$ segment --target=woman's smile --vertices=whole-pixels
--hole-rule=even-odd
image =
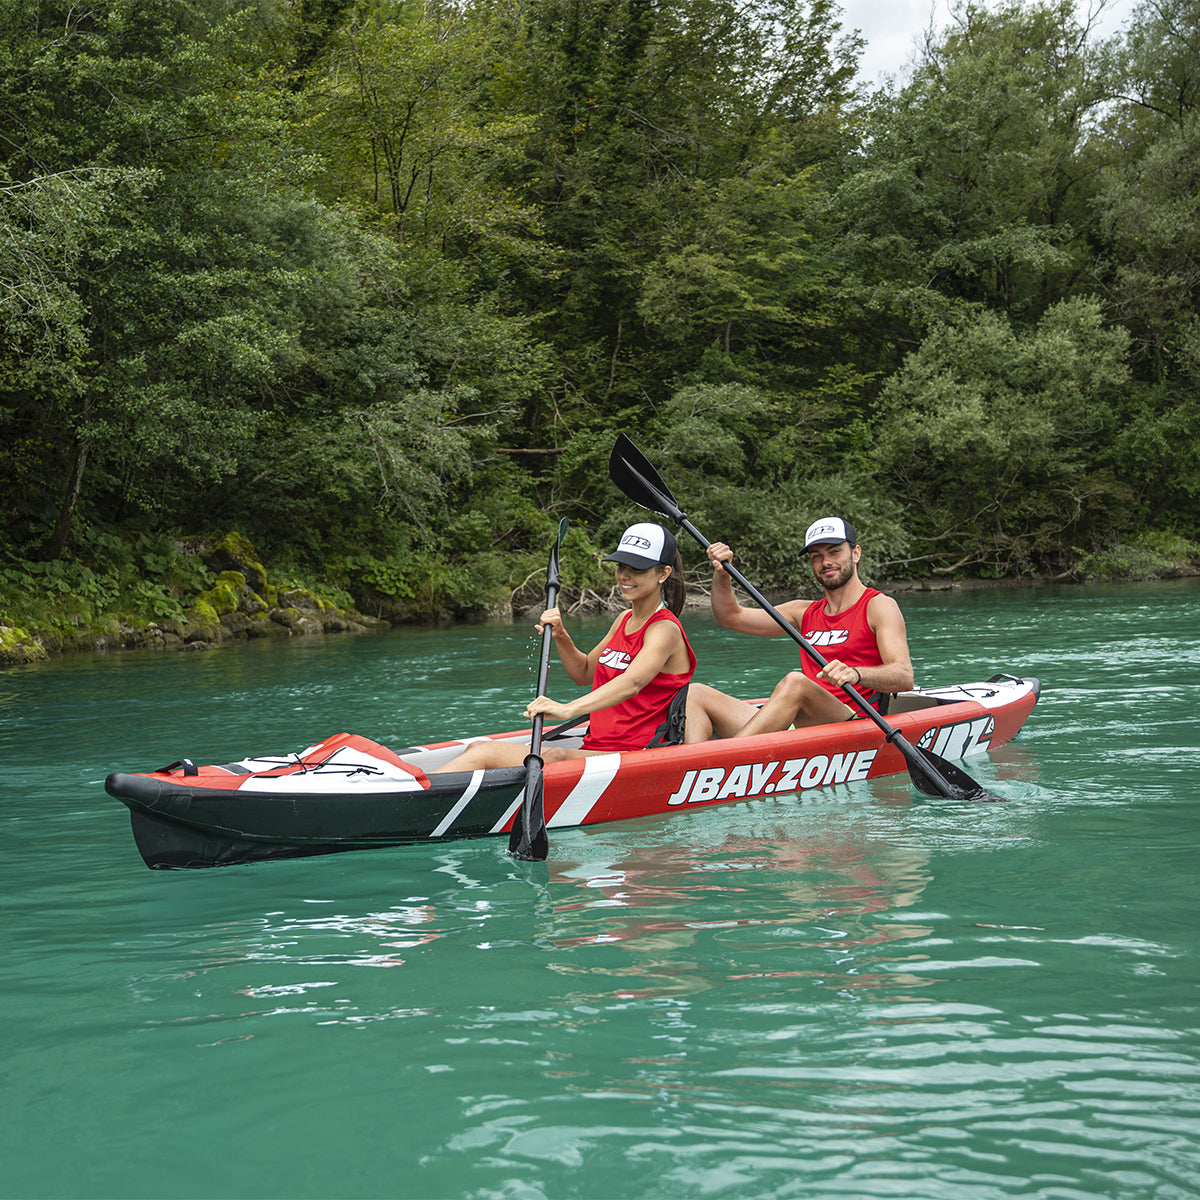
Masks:
[[[630,600],[635,599],[647,592],[656,590],[659,584],[656,572],[660,569],[653,567],[639,570],[620,563],[615,573],[616,582],[624,599]]]

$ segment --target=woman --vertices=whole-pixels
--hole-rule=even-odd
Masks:
[[[675,537],[661,525],[639,522],[626,530],[616,551],[601,561],[614,562],[616,582],[631,608],[616,619],[605,638],[586,654],[577,648],[565,629],[557,606],[542,613],[537,632],[549,626],[560,658],[570,678],[579,685],[591,684],[591,691],[566,704],[538,695],[523,712],[529,720],[539,714],[553,721],[568,721],[584,714],[593,714],[581,749],[552,748],[541,753],[546,762],[646,747],[665,718],[673,696],[691,680],[697,662],[678,618],[686,593]],[[479,741],[435,772],[460,771],[523,765],[529,748],[511,743]]]

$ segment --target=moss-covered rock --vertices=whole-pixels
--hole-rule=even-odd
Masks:
[[[94,622],[62,634],[60,651],[65,653],[76,651],[103,651],[121,648],[123,641],[121,618],[114,614],[110,614]]]
[[[211,604],[201,596],[184,612],[185,627],[182,633],[185,643],[212,642],[219,638],[220,623],[218,614]]]
[[[197,599],[197,604],[204,604],[211,609],[218,620],[228,614],[239,611],[241,600],[248,587],[246,578],[241,572],[229,570],[222,572],[218,575],[213,587],[200,595]]]
[[[221,575],[227,572],[236,572],[242,575],[244,582],[257,594],[264,595],[268,587],[267,573],[254,548],[247,538],[235,531],[231,531],[201,554],[202,561],[212,570]]]
[[[285,588],[278,595],[278,607],[285,609],[293,609],[308,613],[319,613],[334,607],[304,588],[299,587]]]
[[[46,660],[49,656],[45,647],[25,630],[16,626],[0,625],[0,664],[17,664]]]
[[[265,614],[274,606],[268,603],[267,599],[256,592],[247,587],[243,592],[238,602],[238,611],[249,616],[255,616]]]
[[[273,609],[270,613],[271,619],[284,627],[292,634],[299,636],[309,636],[320,635],[326,632],[324,624],[320,618],[294,607]]]
[[[65,638],[63,633],[56,629],[38,629],[34,635],[37,640],[50,656],[57,655],[63,653],[65,646]]]
[[[219,620],[222,639],[237,638],[247,638],[251,620],[245,615],[235,610],[221,613]]]

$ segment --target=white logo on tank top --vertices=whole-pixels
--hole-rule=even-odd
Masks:
[[[849,634],[847,630],[840,629],[820,630],[804,634],[805,639],[815,646],[830,646],[839,645],[847,641]]]

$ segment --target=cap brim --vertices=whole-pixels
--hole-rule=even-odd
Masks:
[[[637,556],[627,551],[618,551],[602,559],[601,562],[614,562],[640,569],[647,569],[661,564],[655,560]]]

